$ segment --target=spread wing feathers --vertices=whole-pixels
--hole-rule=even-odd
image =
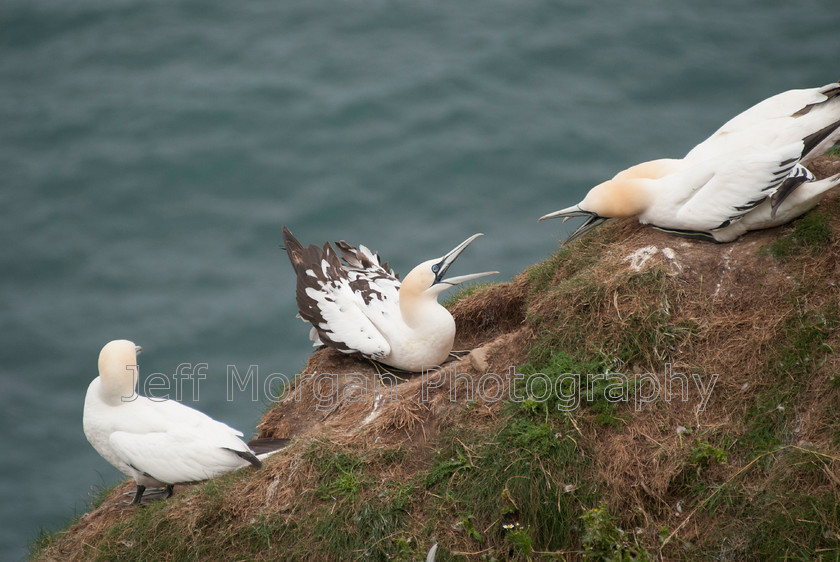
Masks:
[[[351,288],[361,295],[367,305],[375,299],[397,303],[400,284],[399,277],[388,266],[387,262],[381,264],[378,253],[372,252],[364,245],[360,245],[358,249],[343,241],[335,242],[346,264],[343,268],[347,274]]]
[[[802,141],[766,152],[746,153],[741,156],[727,161],[716,169],[709,180],[699,189],[681,206],[676,217],[681,224],[692,224],[699,230],[712,230],[723,227],[740,218],[776,192],[793,172],[800,173],[805,168],[797,167],[803,145]]]
[[[840,137],[840,83],[832,83],[819,88],[786,91],[766,99],[729,120],[707,139],[695,147],[685,156],[685,160],[699,161],[722,155],[755,144],[778,147],[800,140],[807,139],[802,159],[806,162],[812,158],[820,155],[833,145]]]
[[[399,277],[389,266],[387,262],[382,263],[377,252],[371,252],[366,246],[362,245],[356,248],[342,240],[335,243],[347,265],[344,267],[349,270],[356,271],[360,273],[373,274],[378,277],[387,277],[398,281]]]
[[[320,341],[345,353],[359,352],[374,359],[382,359],[390,355],[390,346],[376,325],[394,315],[399,318],[398,291],[400,283],[397,277],[379,262],[378,256],[363,247],[359,250],[343,242],[337,243],[347,262],[346,266],[342,264],[331,245],[327,243],[321,248],[314,245],[304,248],[284,226],[283,231],[284,243],[297,277],[296,297],[301,318],[311,323]]]

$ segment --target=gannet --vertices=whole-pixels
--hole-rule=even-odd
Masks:
[[[826,192],[840,183],[840,175],[813,182],[814,176],[796,163],[803,147],[802,141],[777,149],[744,154],[721,163],[707,162],[654,179],[644,178],[612,179],[595,186],[578,205],[542,216],[539,220],[560,217],[586,216],[587,220],[566,241],[576,238],[610,218],[637,216],[640,222],[674,234],[720,242],[731,242],[747,231],[773,227],[786,223],[815,206]],[[786,186],[790,186],[789,195],[774,209],[773,196]]]
[[[787,91],[767,99],[731,119],[681,159],[662,159],[641,163],[618,173],[613,178],[594,187],[578,205],[545,215],[538,220],[586,216],[587,220],[565,241],[571,241],[610,218],[634,216],[663,230],[676,234],[722,242],[733,241],[746,231],[774,227],[789,221],[814,207],[826,191],[838,184],[834,177],[817,182],[805,165],[840,140],[840,83],[834,83],[818,88]],[[798,191],[794,201],[785,202]]]
[[[397,275],[377,255],[361,244],[358,249],[342,241],[335,243],[344,258],[344,265],[330,244],[326,243],[322,249],[314,244],[305,249],[287,228],[283,226],[282,234],[286,250],[297,276],[296,294],[300,317],[311,324],[310,337],[316,346],[325,344],[345,353],[358,353],[389,366],[406,371],[417,372],[426,367],[437,366],[446,360],[453,346],[456,328],[453,317],[437,300],[438,295],[450,287],[499,272],[486,272],[443,279],[445,273],[467,246],[481,234],[473,235],[442,257],[426,261],[416,266],[401,283]]]
[[[166,497],[172,496],[173,484],[205,480],[248,465],[261,468],[261,461],[252,449],[240,439],[242,433],[196,410],[175,401],[145,397],[137,394],[138,375],[137,354],[143,349],[128,340],[114,340],[105,345],[99,355],[99,374],[88,387],[84,405],[83,426],[87,439],[100,455],[119,470],[135,480],[137,486],[132,504],[139,504],[147,486],[166,487]],[[276,450],[288,440],[279,439],[266,449]],[[258,440],[265,446],[265,440]]]

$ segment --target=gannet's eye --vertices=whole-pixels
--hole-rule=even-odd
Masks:
[[[436,273],[438,272],[440,268],[439,264],[434,264],[431,269],[432,269],[433,272]]]

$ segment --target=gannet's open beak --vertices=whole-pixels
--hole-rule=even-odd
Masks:
[[[584,216],[588,219],[564,241],[564,244],[568,243],[603,223],[608,219],[600,216],[593,212],[583,210],[577,205],[570,207],[562,210],[547,214],[539,218],[537,222],[547,219],[563,217],[563,222],[573,217]]]
[[[446,279],[442,279],[448,269],[471,242],[483,234],[478,232],[460,244],[441,258],[439,262],[432,267],[435,274],[435,278],[433,285],[440,283],[445,283],[453,286],[462,283],[490,275],[498,273],[497,271],[492,271],[453,277]]]
[[[143,350],[143,348],[141,346],[135,345],[136,354],[139,355]]]

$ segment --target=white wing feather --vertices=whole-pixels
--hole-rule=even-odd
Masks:
[[[390,352],[390,345],[371,320],[371,316],[381,314],[374,303],[366,305],[361,295],[353,291],[347,283],[340,280],[334,283],[325,284],[320,291],[313,288],[306,288],[307,295],[316,302],[323,321],[318,327],[331,341],[344,343],[349,349],[347,353],[356,351],[376,359],[385,358]]]
[[[705,140],[696,146],[685,155],[684,160],[694,163],[727,155],[739,150],[758,145],[773,148],[780,147],[805,138],[840,119],[840,102],[835,100],[827,104],[828,96],[822,92],[835,92],[838,84],[834,83],[820,88],[789,90],[766,99],[729,120]],[[812,157],[817,156],[834,143],[840,131],[834,131],[826,140],[815,147],[802,159],[806,162]]]
[[[777,149],[764,152],[756,151],[728,161],[715,170],[711,178],[686,201],[677,212],[676,217],[677,223],[687,228],[695,228],[699,230],[712,230],[729,221],[736,220],[774,193],[795,166],[801,153],[803,143],[799,141]]]
[[[242,433],[192,408],[171,400],[160,401],[139,396],[135,402],[126,403],[121,407],[132,410],[121,417],[132,420],[130,426],[110,433],[109,441],[114,450],[125,463],[161,482],[172,483],[198,481],[216,476],[249,464],[233,451],[250,452],[248,446],[240,438]]]

